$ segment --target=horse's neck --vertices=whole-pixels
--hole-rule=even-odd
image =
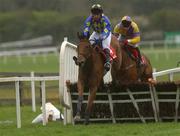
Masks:
[[[103,64],[103,58],[101,52],[99,52],[94,49],[93,48],[92,54],[89,59],[90,59],[92,65],[94,65],[94,67],[97,67],[101,64]]]
[[[135,62],[131,59],[123,47],[122,45],[121,47],[122,61],[122,67],[128,67],[128,66],[133,64],[133,66]]]
[[[103,64],[102,60],[103,62],[103,58],[100,55],[96,54],[93,53],[86,61],[84,66],[81,69],[81,73],[83,74],[81,74],[83,77],[84,82],[85,82],[88,86],[90,82],[91,85],[91,82],[98,81],[98,82],[102,79],[104,70]]]
[[[102,66],[104,63],[104,61],[102,55],[94,49],[93,49],[91,54],[89,58],[87,60],[84,67],[84,71],[86,71],[86,73],[91,73],[95,70],[100,69],[98,68],[102,68]]]

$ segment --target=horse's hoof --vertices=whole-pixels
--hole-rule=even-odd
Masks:
[[[157,83],[156,80],[152,79],[153,78],[148,78],[148,82],[151,84],[156,84]]]
[[[78,115],[77,114],[74,118],[75,123],[76,121],[80,121],[80,116]]]
[[[85,116],[84,125],[89,125],[89,116]]]
[[[85,125],[89,125],[89,121],[85,121],[84,124]]]

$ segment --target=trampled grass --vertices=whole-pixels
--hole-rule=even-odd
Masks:
[[[38,112],[34,113],[31,111],[31,107],[27,107],[27,106],[21,108],[22,114],[22,128],[18,129],[16,127],[16,118],[15,107],[3,106],[4,107],[0,107],[0,136],[13,136],[11,135],[20,136],[179,136],[180,134],[180,123],[171,122],[167,123],[153,123],[155,122],[145,124],[141,123],[130,123],[108,124],[91,124],[87,126],[83,125],[68,125],[64,126],[62,122],[49,122],[45,127],[41,124],[31,124],[32,119],[37,116],[40,112],[41,111],[36,111]]]

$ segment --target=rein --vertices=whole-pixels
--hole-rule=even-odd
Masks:
[[[135,65],[133,64],[127,66],[123,69],[126,70],[127,70],[133,67]]]
[[[102,48],[102,41],[100,40],[95,39],[92,39],[88,41],[87,39],[87,41],[83,40],[79,41],[82,43],[80,44],[86,44],[88,47],[88,49],[90,53],[88,55],[82,52],[80,53],[78,53],[80,57],[81,55],[83,57],[87,60],[91,55],[92,57],[93,50],[94,50],[98,53],[102,54],[104,56],[105,55]],[[91,41],[95,42],[92,44],[89,42]]]

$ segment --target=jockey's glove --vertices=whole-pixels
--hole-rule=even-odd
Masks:
[[[127,44],[129,43],[127,39],[123,41],[124,46],[125,45],[129,45]]]
[[[100,39],[102,40],[106,39],[108,35],[106,34],[108,33],[102,32],[100,35]]]
[[[89,32],[83,32],[83,36],[87,38],[89,37]]]

